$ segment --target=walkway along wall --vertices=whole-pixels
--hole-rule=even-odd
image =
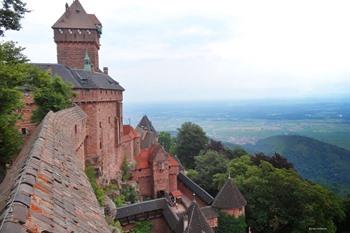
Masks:
[[[101,232],[110,232],[104,217],[103,210],[99,206],[90,184],[84,172],[84,144],[86,133],[86,124],[87,116],[78,106],[54,113],[50,111],[26,143],[0,186],[0,233],[7,232],[14,232],[18,233],[25,232],[33,233],[40,232],[85,232],[90,233]]]

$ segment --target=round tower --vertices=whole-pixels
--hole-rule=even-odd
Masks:
[[[72,68],[83,69],[84,67],[84,59],[86,51],[91,60],[92,70],[95,71],[99,71],[99,58],[98,53],[100,46],[100,42],[99,40],[102,33],[102,25],[94,14],[87,14],[86,12],[78,0],[75,0],[70,7],[66,3],[66,8],[64,13],[52,27],[54,31],[54,40],[57,45],[57,60],[59,64],[62,64]]]

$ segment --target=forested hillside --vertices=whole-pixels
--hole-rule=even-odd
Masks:
[[[294,164],[294,166],[299,173],[305,178],[309,179],[312,181],[326,185],[330,187],[334,190],[340,193],[345,193],[350,187],[350,151],[344,149],[330,144],[313,139],[308,137],[292,135],[285,135],[281,136],[275,136],[260,140],[254,145],[245,146],[246,149],[252,153],[257,153],[262,152],[270,155],[276,152],[281,154]]]

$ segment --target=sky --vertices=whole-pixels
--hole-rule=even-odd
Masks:
[[[100,68],[107,66],[111,76],[125,88],[124,98],[125,102],[150,102],[220,100],[280,99],[334,98],[343,97],[350,99],[350,1],[325,0],[293,0],[289,1],[279,0],[210,0],[178,0],[174,1],[162,0],[80,0],[86,11],[95,14],[103,24],[103,33],[101,38],[100,61]],[[32,62],[56,63],[56,48],[51,27],[64,11],[66,1],[28,0],[27,4],[31,12],[26,15],[22,22],[22,30],[18,32],[7,32],[4,39],[18,41],[19,45],[27,48],[24,52]]]

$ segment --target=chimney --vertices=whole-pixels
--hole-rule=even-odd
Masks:
[[[103,67],[103,73],[107,75],[108,75],[108,67]]]

